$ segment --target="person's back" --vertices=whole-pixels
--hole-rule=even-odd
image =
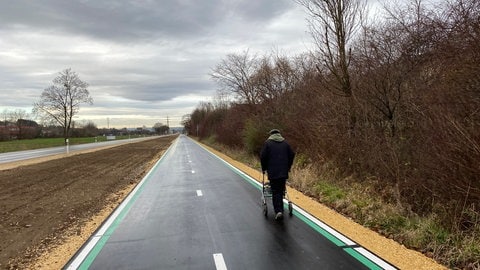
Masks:
[[[288,173],[292,164],[294,155],[288,143],[281,137],[279,133],[276,133],[269,137],[269,138],[265,143],[264,150],[261,155],[262,159],[262,163],[267,170],[268,174],[268,178],[271,180],[273,179],[288,178]]]
[[[263,173],[267,172],[268,178],[272,187],[272,199],[276,215],[276,219],[283,218],[283,195],[285,191],[285,184],[294,159],[295,155],[290,146],[281,135],[277,129],[274,129],[269,132],[270,136],[264,144],[260,155],[262,171]]]

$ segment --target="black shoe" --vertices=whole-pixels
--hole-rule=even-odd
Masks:
[[[275,216],[275,220],[283,220],[283,213],[281,212],[277,212]]]

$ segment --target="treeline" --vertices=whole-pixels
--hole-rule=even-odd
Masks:
[[[20,119],[13,121],[0,121],[0,141],[21,140],[25,139],[46,138],[62,138],[64,130],[62,126],[48,125],[42,125],[32,120]],[[92,122],[86,122],[88,123],[77,125],[73,125],[69,133],[70,133],[69,137],[75,138],[88,137],[93,137],[105,135],[142,135],[165,134],[166,132],[164,128],[160,129],[156,128],[137,128],[133,130],[125,128],[120,129],[112,128],[99,128]]]
[[[0,121],[0,141],[21,140],[25,139],[46,138],[61,138],[64,136],[63,131],[63,127],[59,126],[51,125],[46,126],[37,124],[36,121],[20,119],[14,122],[4,121]],[[168,126],[161,126],[160,127],[154,126],[153,128],[141,127],[133,129],[121,128],[122,129],[112,128],[99,128],[92,122],[85,123],[87,124],[77,126],[75,125],[71,128],[69,137],[73,138],[92,137],[108,135],[122,136],[127,135],[160,135],[178,132],[178,130],[172,132]]]
[[[377,178],[377,194],[401,207],[406,214],[427,215],[435,213],[448,228],[467,231],[477,224],[480,205],[480,2],[476,0],[455,0],[436,7],[423,5],[421,1],[414,1],[402,7],[392,7],[386,10],[386,17],[368,25],[363,24],[354,31],[342,54],[340,40],[336,39],[337,53],[328,58],[328,47],[317,45],[324,49],[288,58],[276,53],[260,56],[246,52],[228,55],[212,70],[212,76],[221,89],[215,101],[200,104],[184,122],[187,131],[202,138],[212,137],[228,146],[248,149],[250,153],[257,155],[269,129],[278,127],[303,158],[314,165],[330,163],[345,177],[349,176],[356,181]],[[316,42],[333,41],[315,29],[319,32],[312,31]]]
[[[60,126],[52,124],[38,124],[36,121],[27,119],[32,116],[22,109],[18,109],[16,110],[4,110],[1,114],[3,121],[0,121],[0,141],[19,140],[25,139],[46,138],[59,138],[64,137],[64,128]],[[132,129],[123,128],[119,129],[113,128],[98,128],[94,122],[90,121],[85,121],[77,122],[73,121],[69,133],[69,137],[93,137],[105,135],[116,135],[120,136],[125,135],[144,135],[167,134],[172,132],[169,127],[161,123],[156,123],[153,127],[149,128],[145,126]]]

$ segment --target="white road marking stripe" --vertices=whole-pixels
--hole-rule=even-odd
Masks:
[[[312,222],[316,224],[319,227],[323,229],[339,240],[343,242],[344,244],[349,246],[358,244],[356,243],[335,230],[323,222],[314,217],[313,216],[302,209],[298,207],[294,204],[292,202],[292,206],[294,210],[300,213]],[[285,200],[283,201],[288,203],[288,201],[284,199]]]
[[[215,260],[215,265],[217,270],[227,270],[227,268],[222,254],[220,253],[216,253],[218,254],[213,254],[214,262]]]
[[[385,262],[385,261],[373,254],[369,251],[362,247],[354,248],[354,250],[355,250],[373,262],[385,270],[395,270],[398,268],[396,268]]]
[[[197,190],[197,192],[196,190],[197,196],[203,196],[203,194],[201,190]]]
[[[193,175],[195,172],[194,170],[191,171]]]

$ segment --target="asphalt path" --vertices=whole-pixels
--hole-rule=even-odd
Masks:
[[[274,221],[271,201],[268,202],[270,216],[266,217],[262,213],[261,190],[256,182],[185,136],[180,136],[142,181],[75,255],[64,268],[69,269],[284,269],[395,269],[394,267],[322,223],[294,205],[294,216],[286,216],[282,222]]]
[[[71,153],[86,150],[121,144],[129,142],[134,142],[152,138],[153,137],[147,137],[145,138],[139,138],[120,140],[82,144],[66,146],[44,148],[40,149],[10,152],[0,154],[0,164],[37,158],[60,154]]]

